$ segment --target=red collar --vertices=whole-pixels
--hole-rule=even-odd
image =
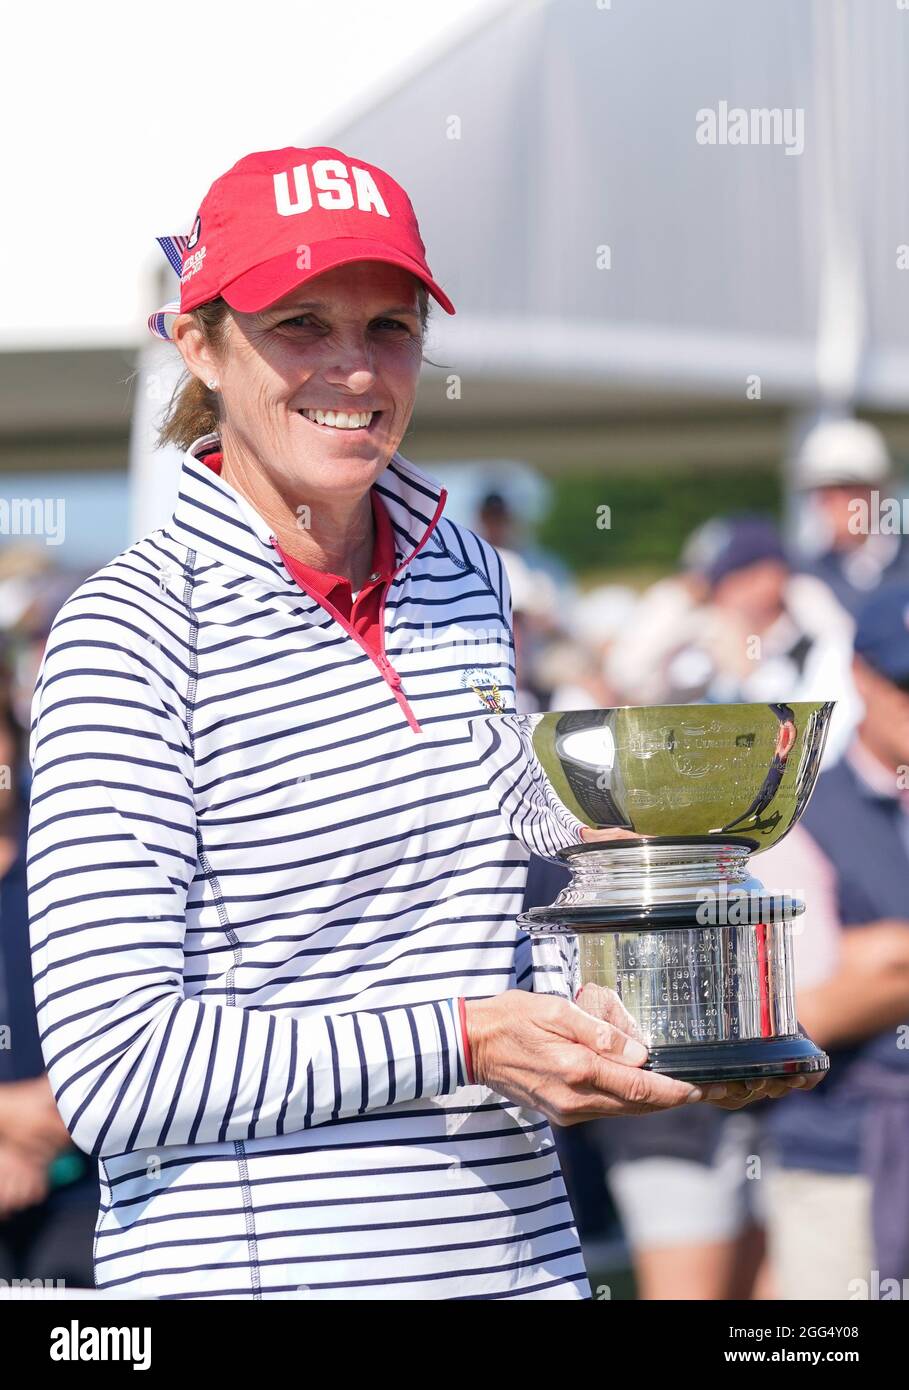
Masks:
[[[394,532],[387,509],[375,490],[371,488],[370,493],[375,529],[370,573],[378,576],[380,580],[387,582],[395,567],[396,561]],[[351,586],[346,578],[310,567],[295,557],[288,556],[275,541],[275,547],[286,567],[298,583],[304,582],[306,586],[329,600],[337,585],[346,586],[349,594]],[[223,455],[219,450],[201,456],[203,462],[220,475]],[[374,581],[367,581],[364,590]]]

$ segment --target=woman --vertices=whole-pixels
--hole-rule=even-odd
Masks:
[[[211,187],[182,252],[181,303],[152,317],[155,330],[173,337],[189,373],[162,432],[185,449],[179,501],[171,524],[134,544],[83,585],[58,614],[35,695],[30,885],[36,992],[47,1070],[70,1134],[101,1161],[102,1197],[94,1251],[98,1286],[148,1297],[587,1297],[590,1293],[548,1123],[683,1104],[699,1091],[640,1069],[646,1055],[616,1016],[605,1023],[564,999],[535,995],[527,941],[516,929],[527,861],[472,753],[469,718],[489,705],[515,708],[508,589],[495,550],[442,516],[445,493],[397,452],[413,410],[429,293],[454,312],[430,274],[408,195],[382,170],[323,147],[248,155]]]

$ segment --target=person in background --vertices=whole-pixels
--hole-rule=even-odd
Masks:
[[[540,664],[542,682],[551,688],[550,708],[562,711],[613,707],[624,703],[623,693],[609,675],[609,661],[614,644],[633,622],[638,600],[634,591],[626,586],[606,583],[584,592],[564,616],[565,631],[562,639],[551,643]]]
[[[909,582],[879,590],[860,613],[854,643],[853,674],[865,711],[846,753],[835,766],[823,772],[798,826],[762,858],[757,871],[767,893],[794,891],[808,903],[794,939],[799,1019],[808,1034],[830,1054],[831,1068],[825,1084],[809,1094],[792,1095],[770,1110],[765,1122],[772,1155],[766,1203],[770,1248],[782,1298],[821,1299],[868,1297],[884,1280],[909,1278]]]
[[[627,622],[615,634],[604,659],[604,675],[622,697],[619,702],[646,705],[669,703],[677,695],[668,670],[674,654],[682,647],[697,640],[702,631],[709,588],[704,572],[707,560],[713,549],[709,538],[717,523],[713,520],[697,528],[687,539],[680,555],[680,572],[658,580],[639,596],[633,611],[633,621]]]
[[[481,501],[477,511],[477,529],[497,550],[514,548],[515,523],[513,514],[504,497],[500,492],[490,492]]]
[[[898,491],[886,443],[879,430],[866,422],[849,419],[820,423],[806,437],[795,461],[795,484],[807,504],[801,527],[797,568],[822,580],[853,619],[871,593],[882,585],[909,580],[909,538],[904,534],[888,534],[883,527],[862,526],[862,517],[876,518],[873,493],[877,492],[879,502]]]
[[[600,1145],[610,1190],[631,1252],[639,1298],[646,1300],[733,1300],[774,1297],[765,1257],[763,1189],[755,1177],[760,1172],[761,1118],[770,1102],[759,1102],[746,1113],[680,1113],[667,1125],[660,1115],[649,1133],[636,1117],[593,1127]]]
[[[36,1022],[29,939],[25,864],[26,812],[19,778],[23,762],[22,733],[13,716],[9,688],[0,685],[0,994],[0,1279],[61,1281],[68,1287],[92,1286],[92,1236],[99,1195],[95,1164],[72,1145],[56,1106],[45,1072]]]
[[[514,643],[517,675],[516,708],[518,713],[536,713],[549,707],[550,693],[541,661],[551,644],[557,640],[561,631],[558,596],[555,584],[544,571],[532,569],[516,551],[504,550],[499,552],[507,575],[511,592]]]
[[[576,596],[576,587],[572,573],[560,557],[530,539],[527,525],[518,508],[503,491],[493,490],[485,494],[479,503],[473,528],[500,552],[510,552],[518,555],[531,573],[544,575],[555,592],[560,603],[571,603]]]
[[[777,700],[781,698],[815,698],[820,688],[841,695],[837,681],[843,647],[851,639],[851,622],[824,583],[815,576],[793,573],[774,523],[761,515],[744,513],[710,519],[693,532],[682,550],[680,573],[657,582],[639,599],[630,622],[613,640],[606,663],[607,676],[628,702],[640,704]],[[837,653],[833,677],[828,681],[825,664],[829,652]]]
[[[726,703],[808,698],[815,685],[814,670],[826,645],[842,640],[850,622],[820,579],[792,573],[774,522],[758,514],[738,514],[716,523],[713,552],[705,562],[703,572],[710,596],[694,638],[678,647],[667,664],[671,699]]]

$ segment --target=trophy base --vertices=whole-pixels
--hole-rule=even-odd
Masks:
[[[676,1045],[657,1045],[651,1048],[650,1057],[644,1067],[693,1084],[705,1084],[727,1081],[777,1078],[784,1079],[799,1074],[826,1072],[829,1068],[829,1057],[804,1035],[766,1039],[753,1039],[748,1041]]]

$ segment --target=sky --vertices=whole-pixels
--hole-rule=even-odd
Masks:
[[[196,0],[187,6],[154,6],[146,0],[46,0],[10,8],[4,16],[4,80],[0,88],[3,170],[5,177],[4,255],[0,259],[0,349],[121,345],[141,341],[154,292],[153,274],[163,258],[156,235],[187,232],[209,183],[243,155],[255,149],[328,142],[346,120],[504,3],[499,0],[331,0],[321,4],[311,0]]]

